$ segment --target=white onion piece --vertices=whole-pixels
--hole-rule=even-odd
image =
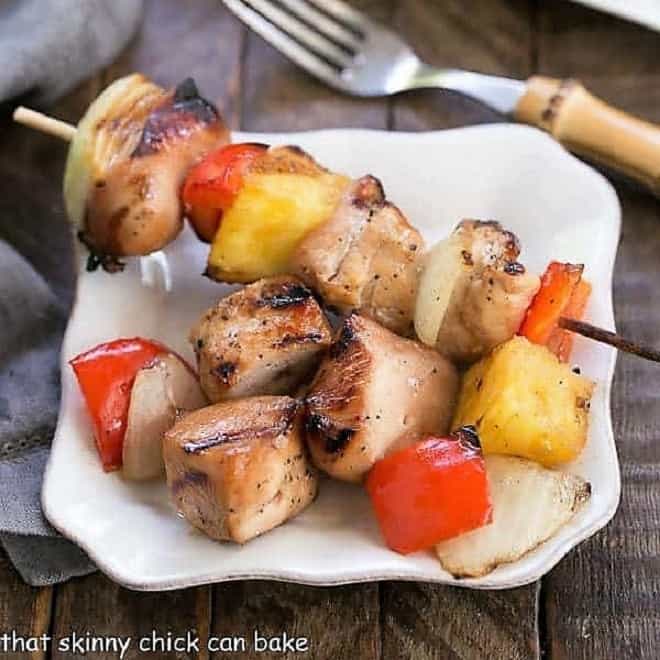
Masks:
[[[158,358],[150,365],[138,371],[131,393],[126,430],[123,447],[123,474],[125,478],[133,480],[145,480],[155,478],[164,473],[164,464],[162,454],[162,435],[173,425],[177,410],[194,410],[205,406],[207,402],[194,375],[181,359],[174,355],[169,354]]]
[[[490,455],[485,458],[493,509],[493,520],[491,524],[443,542],[435,547],[442,566],[456,577],[480,577],[490,572],[500,564],[515,561],[555,534],[590,497],[590,484],[580,477],[572,474],[547,469],[534,462],[512,456]]]
[[[438,243],[427,255],[423,271],[419,283],[415,308],[414,322],[416,334],[422,342],[431,347],[435,347],[439,331],[450,303],[455,285],[463,274],[463,263],[461,254],[463,248],[461,240],[453,234],[446,239]]]

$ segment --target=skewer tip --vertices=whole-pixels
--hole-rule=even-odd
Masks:
[[[650,361],[660,362],[660,351],[652,347],[641,344],[624,337],[616,333],[609,331],[603,329],[585,322],[565,317],[559,318],[559,327],[570,331],[596,341],[610,345],[617,349],[640,357]]]
[[[25,125],[38,131],[52,135],[68,142],[72,140],[76,132],[76,127],[72,125],[31,109],[21,106],[17,106],[13,113],[13,120],[18,123]]]

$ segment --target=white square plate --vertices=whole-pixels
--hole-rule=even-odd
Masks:
[[[582,4],[602,11],[611,13],[625,19],[644,25],[657,31],[660,31],[660,3],[656,0],[574,0]]]
[[[142,285],[136,259],[121,274],[87,273],[81,266],[76,303],[65,337],[62,355],[62,400],[60,414],[43,490],[43,506],[47,517],[58,530],[84,548],[101,569],[120,584],[139,590],[163,590],[232,579],[265,578],[321,585],[388,579],[422,580],[482,588],[507,588],[534,581],[553,567],[567,551],[605,525],[615,513],[620,493],[620,476],[611,425],[609,401],[615,358],[613,349],[585,340],[576,341],[574,360],[597,385],[591,409],[589,441],[579,461],[565,468],[586,477],[593,486],[591,501],[562,531],[517,563],[502,566],[483,578],[456,580],[443,571],[431,552],[404,556],[386,549],[363,489],[328,480],[322,481],[319,499],[297,518],[242,547],[212,542],[174,514],[163,483],[141,485],[124,481],[118,473],[104,474],[94,447],[91,424],[67,360],[102,341],[138,335],[159,339],[192,360],[187,331],[200,313],[229,289],[201,277],[208,249],[187,231],[167,249],[173,277],[173,291]],[[613,329],[612,270],[620,229],[620,210],[616,195],[606,180],[536,129],[512,125],[493,125],[431,133],[412,134],[354,130],[271,135],[237,134],[234,141],[256,141],[274,144],[299,144],[330,168],[356,176],[372,172],[383,180],[388,195],[423,233],[429,245],[444,237],[462,217],[496,218],[520,237],[523,247],[522,261],[540,273],[551,259],[583,262],[594,289],[586,317],[602,326]]]

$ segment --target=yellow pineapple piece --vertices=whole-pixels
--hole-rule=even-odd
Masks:
[[[459,401],[453,423],[454,427],[471,424],[477,427],[484,453],[516,455],[536,461],[546,466],[552,466],[576,459],[584,446],[587,435],[589,404],[594,386],[588,379],[576,374],[544,346],[531,343],[525,338],[517,336],[498,347],[488,356],[471,367],[464,375]]]
[[[331,216],[349,182],[347,177],[323,172],[317,175],[279,173],[269,174],[253,174],[247,177],[243,186],[232,206],[223,216],[219,229],[213,241],[209,256],[207,274],[214,279],[229,282],[251,282],[261,278],[288,272],[290,255],[306,234]]]

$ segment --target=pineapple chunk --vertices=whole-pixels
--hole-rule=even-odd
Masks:
[[[273,174],[254,174],[247,177],[239,194],[229,210],[223,216],[220,227],[214,239],[209,256],[207,274],[214,279],[229,282],[251,282],[264,277],[286,273],[289,268],[289,259],[296,246],[306,234],[331,216],[350,180],[343,176],[325,173],[314,176],[297,174],[277,173]]]
[[[587,434],[589,403],[594,385],[591,381],[574,373],[544,346],[533,344],[523,337],[517,336],[495,349],[490,355],[471,367],[464,376],[458,405],[453,424],[455,428],[470,424],[477,426],[484,453],[515,455],[534,460],[546,466],[552,466],[576,459],[584,446]]]

